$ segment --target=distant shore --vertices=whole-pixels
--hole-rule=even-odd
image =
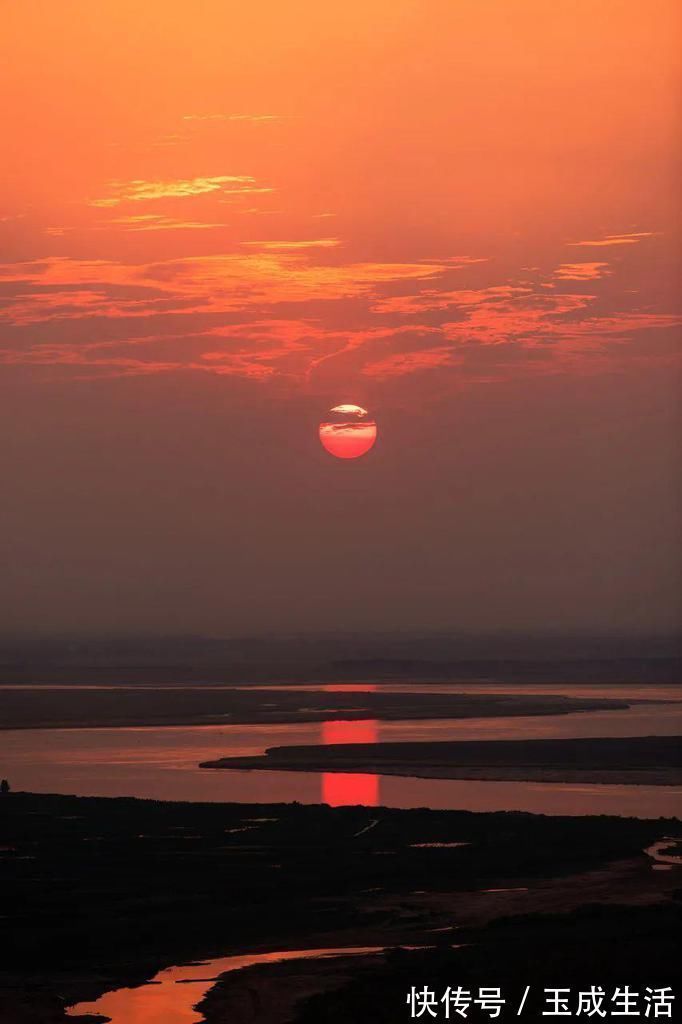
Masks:
[[[16,687],[3,690],[0,714],[0,729],[73,728],[109,728],[138,726],[267,725],[311,723],[335,720],[356,721],[360,720],[393,721],[560,715],[581,712],[626,710],[640,701],[632,700],[575,697],[547,694],[421,692],[417,686],[414,691],[376,691],[328,690],[323,687],[300,690],[279,688],[266,695],[258,688],[199,687],[190,685],[162,689],[142,686],[78,687],[72,689]]]

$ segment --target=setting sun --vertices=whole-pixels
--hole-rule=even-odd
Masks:
[[[368,411],[359,406],[351,404],[341,404],[332,408],[319,428],[319,437],[324,448],[333,456],[343,459],[355,459],[365,454],[374,446],[377,436],[376,422],[370,417]]]

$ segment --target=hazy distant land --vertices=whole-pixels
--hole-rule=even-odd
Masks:
[[[682,636],[656,636],[557,634],[422,632],[405,630],[400,632],[351,632],[225,637],[188,635],[98,636],[24,636],[0,635],[0,684],[169,684],[318,683],[380,680],[384,681],[574,683],[682,683]]]

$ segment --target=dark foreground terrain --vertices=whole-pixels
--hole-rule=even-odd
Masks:
[[[259,966],[228,975],[207,993],[201,1008],[209,1024],[397,1022],[410,1019],[405,997],[411,986],[501,986],[511,1002],[525,985],[673,986],[679,937],[676,895],[680,869],[656,870],[645,850],[662,837],[680,835],[680,821],[609,818],[550,818],[528,815],[287,805],[161,803],[126,799],[96,799],[15,793],[0,797],[0,854],[2,953],[0,969],[0,1021],[4,1024],[54,1024],[65,1019],[64,1007],[120,986],[141,983],[162,967],[199,958],[252,951],[350,946],[430,946],[356,959]]]
[[[224,976],[197,1006],[208,1022],[267,1021],[272,1024],[387,1024],[413,1019],[407,1000],[412,988],[433,994],[432,1009],[421,1014],[421,1020],[447,1019],[442,996],[460,986],[471,999],[465,1016],[459,1017],[451,1007],[449,1019],[488,1021],[491,1015],[474,1002],[482,990],[495,987],[504,1000],[500,1020],[516,1019],[528,987],[521,1020],[544,1020],[543,1011],[552,1007],[544,990],[565,989],[571,1015],[576,1013],[579,992],[595,986],[604,990],[601,1008],[607,1021],[618,1007],[613,995],[626,985],[640,997],[634,1001],[643,1019],[647,1011],[646,989],[673,989],[671,1019],[682,1020],[681,990],[674,985],[679,974],[681,919],[679,905],[663,903],[649,906],[607,906],[594,904],[566,914],[535,914],[504,917],[483,927],[462,929],[429,950],[394,949],[380,956],[256,967]],[[451,947],[453,938],[463,945]],[[603,1019],[593,1012],[592,1020]]]

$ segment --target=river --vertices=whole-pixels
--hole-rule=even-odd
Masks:
[[[298,950],[231,956],[163,969],[145,984],[134,988],[125,987],[108,992],[95,1001],[78,1003],[67,1010],[67,1016],[76,1017],[87,1014],[107,1016],[113,1024],[196,1024],[204,1019],[194,1008],[221,975],[259,965],[269,965],[290,961],[369,955],[383,953],[383,947],[343,947],[330,949]]]
[[[431,686],[403,684],[352,684],[352,691],[387,689],[472,693],[541,694],[661,701],[667,702],[635,704],[629,710],[584,712],[562,715],[389,722],[331,720],[327,722],[272,725],[233,725],[15,730],[1,733],[0,772],[18,790],[97,796],[119,796],[196,801],[286,802],[381,805],[400,808],[423,807],[484,811],[519,810],[551,814],[611,814],[642,817],[679,816],[682,811],[681,787],[441,780],[327,773],[209,771],[198,768],[199,762],[219,757],[258,754],[275,745],[384,741],[596,737],[682,734],[682,691],[676,686],[592,685],[506,685],[490,684]],[[346,688],[335,684],[324,690]]]

